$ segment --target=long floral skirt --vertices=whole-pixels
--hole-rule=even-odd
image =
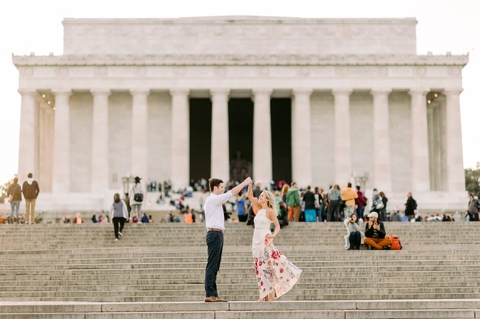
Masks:
[[[254,263],[257,282],[259,290],[260,298],[264,298],[275,289],[277,299],[278,298],[288,292],[297,282],[301,274],[302,270],[289,261],[287,259],[281,252],[276,249],[271,240],[266,238],[259,250],[258,255],[254,257]]]

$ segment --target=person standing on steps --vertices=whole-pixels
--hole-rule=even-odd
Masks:
[[[129,219],[136,215],[137,217],[142,215],[141,214],[141,208],[143,200],[143,195],[144,193],[142,185],[140,182],[141,178],[137,176],[135,178],[135,182],[130,188],[129,193],[130,203],[131,209],[130,214],[128,217]]]
[[[25,199],[26,207],[25,222],[29,224],[35,224],[35,209],[36,199],[40,191],[39,186],[37,181],[33,179],[33,174],[29,172],[27,180],[23,183],[22,191]]]
[[[277,250],[273,244],[273,239],[277,236],[280,231],[280,227],[275,209],[275,199],[272,193],[266,190],[261,193],[258,199],[254,196],[250,183],[248,190],[248,197],[257,212],[255,219],[255,228],[252,240],[252,251],[257,282],[259,293],[259,302],[264,301],[272,301],[287,293],[297,282],[302,272],[299,268],[289,261],[282,253]],[[275,227],[273,234],[271,232],[270,225],[273,223]]]
[[[22,199],[22,190],[19,184],[18,183],[18,179],[16,176],[13,180],[13,182],[9,187],[7,191],[7,196],[9,197],[9,201],[11,206],[10,219],[10,223],[14,223],[14,222],[18,223],[19,217],[19,209],[20,203]],[[14,220],[14,215],[16,216]]]
[[[216,281],[217,274],[220,268],[224,240],[223,233],[225,229],[224,222],[224,214],[222,205],[233,196],[237,195],[245,186],[251,183],[251,179],[249,176],[240,184],[235,187],[231,190],[224,193],[224,184],[222,180],[215,178],[211,178],[209,182],[210,194],[206,199],[204,204],[205,212],[205,224],[207,229],[206,240],[208,251],[208,259],[205,271],[205,302],[228,302],[218,297]]]

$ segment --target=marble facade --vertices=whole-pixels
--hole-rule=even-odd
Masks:
[[[462,68],[468,63],[468,55],[418,55],[416,51],[416,19],[313,19],[234,16],[220,17],[163,19],[64,19],[64,53],[58,56],[13,56],[13,62],[19,70],[19,92],[22,96],[18,179],[23,180],[30,171],[42,185],[42,195],[36,205],[43,210],[95,210],[108,208],[112,192],[122,192],[122,177],[129,175],[158,180],[171,179],[174,188],[186,187],[189,182],[189,99],[194,98],[210,98],[212,107],[210,175],[228,180],[230,173],[228,128],[228,100],[237,97],[250,97],[254,105],[252,165],[255,179],[272,180],[271,124],[269,103],[272,98],[291,98],[291,155],[292,177],[301,186],[327,186],[336,183],[343,187],[349,180],[356,184],[363,175],[367,192],[375,187],[386,192],[392,206],[403,207],[406,192],[412,191],[421,209],[464,209],[466,198],[463,165],[459,95],[462,91]]]

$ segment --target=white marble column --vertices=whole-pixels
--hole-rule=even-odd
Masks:
[[[350,115],[350,95],[353,90],[341,89],[332,90],[334,97],[335,105],[335,109],[334,113],[335,117],[334,122],[334,145],[335,179],[334,183],[338,184],[342,187],[350,181],[352,170],[352,160],[351,162],[352,154],[351,150]]]
[[[390,155],[389,117],[389,107],[388,96],[391,91],[383,90],[378,90],[376,89],[371,92],[373,96],[373,130],[374,134],[373,145],[373,161],[374,167],[373,186],[379,190],[389,194],[392,190]]]
[[[426,98],[427,90],[415,89],[410,90],[412,109],[411,107],[412,131],[412,191],[414,192],[413,196],[415,197],[415,192],[426,192],[430,191],[429,160],[428,135],[427,115]]]
[[[131,168],[130,173],[132,177],[139,176],[142,180],[142,185],[148,178],[147,174],[148,170],[148,145],[147,141],[148,115],[148,100],[149,90],[131,90],[132,100],[132,114],[131,157]]]
[[[36,92],[28,90],[19,90],[21,97],[21,113],[20,126],[19,149],[18,176],[20,182],[25,181],[29,172],[36,175],[35,168],[35,101]],[[7,139],[13,139],[14,133],[9,136],[5,137]]]
[[[110,90],[91,90],[93,97],[93,121],[92,144],[91,180],[91,192],[95,194],[103,194],[109,187],[109,160],[108,143],[108,135],[109,130],[108,125],[108,99],[110,94]]]
[[[171,180],[173,189],[185,188],[189,182],[189,151],[190,147],[189,132],[189,91],[185,89],[177,89],[169,91],[172,97],[172,144],[171,157]]]
[[[47,126],[47,120],[48,116],[47,111],[50,107],[45,101],[39,102],[39,110],[38,131],[38,140],[39,148],[38,153],[39,156],[37,161],[38,165],[38,170],[36,169],[37,174],[33,177],[42,182],[42,186],[48,178],[47,172],[50,159],[48,155],[49,145],[49,140],[50,133]]]
[[[47,142],[47,146],[46,150],[47,154],[47,165],[41,169],[45,171],[45,176],[47,176],[46,180],[42,180],[42,189],[47,192],[52,192],[53,182],[53,170],[54,142],[54,112],[51,106],[46,111],[46,126],[47,136],[46,134]]]
[[[228,110],[229,90],[221,89],[210,90],[212,102],[212,131],[211,154],[211,177],[222,179],[226,184],[230,178],[229,151],[229,137],[228,114]]]
[[[69,102],[71,91],[68,91],[59,91],[53,92],[55,96],[54,134],[53,168],[53,179],[52,192],[57,194],[62,193],[70,193],[70,107]]]
[[[272,164],[272,150],[271,127],[270,96],[272,91],[264,89],[253,90],[254,98],[254,114],[253,123],[254,127],[253,132],[253,167],[252,178],[262,181],[262,185],[269,185],[269,184],[273,177]]]
[[[446,178],[447,184],[447,190],[450,192],[465,192],[465,179],[463,163],[462,136],[461,127],[460,104],[459,96],[463,90],[461,89],[448,89],[444,91],[446,98],[446,130],[445,134],[446,140],[446,160],[447,174]]]
[[[294,97],[292,122],[292,175],[292,179],[297,182],[299,187],[306,187],[312,183],[312,160],[311,121],[311,109],[310,97],[312,93],[312,89],[295,89],[293,92]]]

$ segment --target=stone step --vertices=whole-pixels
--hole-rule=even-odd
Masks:
[[[24,302],[8,303],[4,302],[0,304],[0,318],[44,318],[92,319],[131,318],[135,319],[166,318],[177,318],[188,319],[192,318],[221,319],[244,318],[264,318],[269,319],[304,318],[308,319],[319,318],[345,319],[388,318],[392,319],[409,318],[413,319],[444,318],[455,318],[459,319],[476,318],[480,315],[478,300],[436,300],[356,301],[343,300],[345,301],[279,301],[271,303],[241,302],[215,303],[192,302],[142,303],[114,303],[42,302],[32,303]]]
[[[281,297],[281,300],[329,300],[348,299],[352,300],[387,299],[423,298],[432,299],[463,299],[478,298],[479,295],[478,288],[470,287],[454,287],[450,288],[446,287],[440,291],[436,288],[404,289],[400,289],[396,288],[393,293],[391,288],[360,288],[348,289],[326,288],[321,291],[317,289],[304,289],[296,288],[292,290],[286,295]],[[193,291],[183,291],[180,297],[178,293],[173,286],[171,290],[127,290],[123,291],[109,290],[69,291],[24,291],[19,300],[39,300],[43,301],[54,300],[58,301],[65,300],[92,301],[131,301],[140,302],[189,300],[190,301],[202,301],[204,294],[203,286],[199,285],[197,289]],[[258,291],[254,288],[250,289],[235,291],[218,291],[222,296],[232,301],[239,301],[243,300],[252,301],[258,299]],[[17,300],[19,293],[12,292],[0,291],[0,301]]]
[[[0,300],[13,300],[132,302],[202,301],[204,293],[203,282],[206,260],[207,260],[204,225],[127,225],[122,240],[115,243],[112,239],[113,230],[111,225],[6,225],[0,228],[0,235],[7,244],[0,254],[3,261],[0,267]],[[425,223],[419,225],[409,224],[392,227],[405,243],[403,251],[343,251],[344,225],[331,223],[310,225],[299,223],[283,229],[275,244],[286,256],[303,270],[301,280],[282,300],[335,300],[341,298],[353,302],[370,298],[389,300],[406,298],[459,299],[479,298],[478,266],[480,262],[480,247],[477,243],[478,229],[471,224],[434,225]],[[252,230],[244,225],[227,225],[221,272],[218,276],[218,285],[222,295],[230,300],[255,300],[258,293],[255,279],[250,246]],[[233,316],[250,316],[251,308],[239,309]],[[473,239],[465,244],[465,237]]]

